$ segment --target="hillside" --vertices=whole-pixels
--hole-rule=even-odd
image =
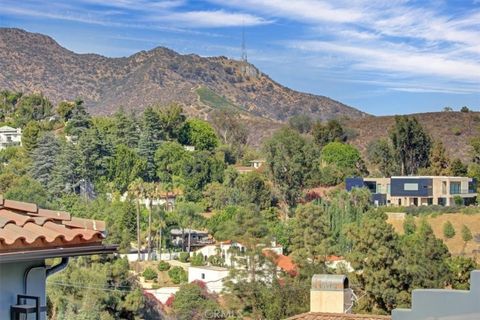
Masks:
[[[253,65],[223,57],[212,57],[206,58],[195,55],[181,55],[169,49],[161,47],[148,51],[142,51],[128,57],[120,58],[109,58],[94,54],[77,54],[62,47],[48,36],[28,32],[18,29],[0,28],[0,88],[26,92],[39,91],[55,102],[67,99],[82,98],[93,114],[111,114],[122,104],[126,109],[142,110],[147,106],[153,104],[166,104],[173,101],[184,104],[186,113],[205,118],[211,110],[217,108],[231,108],[243,113],[247,117],[259,117],[267,120],[282,121],[295,114],[311,114],[314,118],[325,119],[342,117],[355,118],[365,116],[362,112],[326,97],[302,93],[287,88],[274,81],[260,71]]]
[[[443,142],[450,157],[453,158],[459,158],[463,161],[470,162],[468,141],[475,135],[480,134],[480,112],[474,112],[465,113],[459,112],[434,112],[432,113],[422,113],[411,115],[417,118],[420,123],[428,132],[434,140],[438,140]],[[395,120],[395,116],[382,116],[380,117],[367,117],[360,119],[355,119],[344,121],[343,124],[352,132],[354,137],[351,141],[362,153],[365,157],[367,147],[370,142],[382,138],[388,138],[389,131],[393,127]]]

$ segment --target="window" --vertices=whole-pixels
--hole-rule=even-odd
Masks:
[[[204,280],[205,278],[205,273],[201,273],[201,279]]]
[[[461,192],[461,182],[450,182],[450,194],[460,194]]]
[[[418,183],[405,183],[404,186],[404,190],[407,191],[418,191],[419,189]]]
[[[390,194],[391,190],[390,189],[390,184],[387,184],[387,194]]]

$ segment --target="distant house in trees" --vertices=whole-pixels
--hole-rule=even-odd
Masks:
[[[153,206],[164,206],[166,211],[173,211],[176,201],[177,197],[182,195],[182,191],[178,189],[174,189],[173,191],[167,191],[160,194],[151,199],[148,198],[141,198],[139,203],[146,206],[150,204]],[[128,192],[126,192],[120,197],[120,201],[126,201],[128,197]]]
[[[372,201],[377,205],[419,206],[424,205],[436,205],[449,206],[455,204],[454,198],[460,198],[466,206],[475,202],[477,196],[475,179],[467,177],[439,176],[395,176],[388,178],[365,178],[355,177],[346,179],[346,187],[347,191],[359,187],[366,187],[372,192]]]
[[[14,128],[7,126],[4,126],[0,127],[0,150],[10,146],[21,146],[21,140],[22,132],[20,128]]]
[[[183,148],[187,151],[191,152],[195,151],[195,146],[187,145],[183,145]]]
[[[244,174],[242,173],[247,173],[255,171],[263,171],[264,169],[266,160],[262,159],[257,159],[255,160],[249,161],[250,165],[251,166],[235,166],[235,168],[239,173]]]
[[[188,229],[180,230],[182,229],[171,229],[170,232],[171,242],[174,246],[181,247],[183,243],[187,246],[188,242],[189,233],[190,235],[190,247],[202,247],[213,243],[214,242],[213,238],[209,235],[207,231]]]
[[[7,200],[0,196],[0,319],[33,319],[42,320],[46,319],[46,280],[49,276],[61,271],[67,266],[69,257],[109,253],[117,251],[117,246],[101,244],[106,237],[104,221],[77,218],[73,217],[67,212],[47,210],[38,208],[36,204]],[[46,264],[46,259],[61,258],[61,262],[50,265]]]

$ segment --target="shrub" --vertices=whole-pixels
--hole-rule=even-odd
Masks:
[[[166,271],[170,269],[170,264],[168,262],[164,261],[160,261],[157,267],[158,270],[161,271]]]
[[[454,195],[454,202],[456,206],[460,206],[463,205],[464,201],[463,203],[463,198],[460,196],[456,195],[455,197]]]
[[[473,237],[470,229],[465,225],[463,225],[462,228],[461,232],[463,241],[466,242],[468,242],[473,239]]]
[[[451,222],[449,221],[448,221],[444,223],[443,228],[443,234],[446,239],[450,239],[454,237],[456,233],[454,228]]]
[[[213,255],[208,257],[208,261],[212,266],[216,266],[223,267],[225,263],[224,259],[219,255]]]
[[[180,262],[184,262],[185,263],[189,261],[189,253],[187,252],[181,252],[179,255],[179,260]]]
[[[158,276],[156,271],[149,267],[147,267],[142,274],[146,281],[147,280],[152,280],[157,279]]]
[[[204,257],[202,253],[194,253],[191,259],[191,265],[194,266],[204,266],[205,264]]]
[[[189,281],[188,280],[187,273],[182,267],[176,266],[167,271],[170,278],[174,284],[178,284]]]

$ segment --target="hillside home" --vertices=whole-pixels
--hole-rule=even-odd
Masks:
[[[219,293],[222,292],[224,287],[223,280],[228,277],[229,273],[229,269],[224,267],[214,266],[190,266],[188,269],[188,282],[200,281],[204,282],[209,292]]]
[[[117,246],[111,245],[103,245],[102,242],[105,238],[105,223],[101,221],[77,218],[73,217],[67,212],[47,210],[38,208],[36,204],[7,200],[0,196],[0,319],[31,319],[42,320],[46,319],[46,278],[62,270],[67,266],[69,257],[108,253],[116,252]],[[61,258],[60,262],[53,265],[47,265],[46,260],[51,258]]]
[[[257,159],[255,160],[249,161],[250,165],[251,166],[236,166],[234,167],[238,172],[242,174],[257,171],[263,171],[265,167],[266,160],[262,159]]]
[[[158,195],[152,199],[147,198],[143,198],[139,199],[140,204],[147,206],[151,205],[152,206],[164,206],[166,211],[173,211],[177,198],[183,194],[181,190],[177,189],[171,191],[166,191]],[[126,192],[120,197],[120,201],[125,202],[128,198],[128,192]]]
[[[190,229],[183,229],[183,233],[181,229],[171,229],[170,232],[170,239],[172,244],[177,247],[181,247],[184,243],[188,247],[188,239],[190,233],[190,247],[202,247],[213,243],[214,241],[207,231],[198,230]]]
[[[21,140],[22,132],[20,128],[14,128],[7,126],[4,126],[0,127],[0,150],[10,146],[21,146]]]
[[[388,178],[365,178],[355,177],[346,179],[346,190],[349,191],[355,188],[366,187],[372,192],[372,201],[377,205],[407,206],[436,205],[449,206],[455,204],[455,198],[459,199],[466,205],[474,203],[477,196],[475,179],[467,177],[433,176],[395,176]]]

